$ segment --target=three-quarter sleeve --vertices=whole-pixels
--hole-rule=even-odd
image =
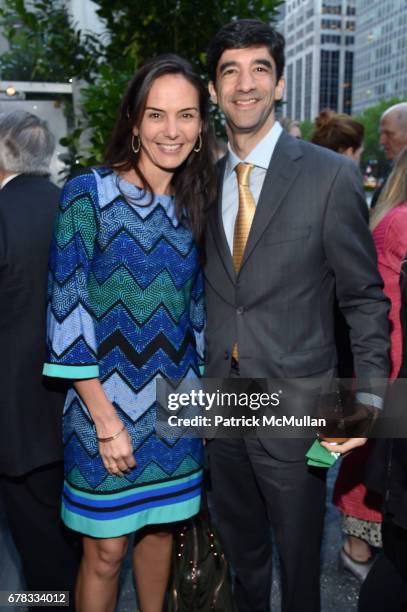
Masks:
[[[92,172],[75,178],[67,182],[63,190],[50,251],[48,287],[47,322],[47,361],[44,366],[43,373],[48,376],[72,379],[84,379],[98,377],[99,371],[95,330],[95,320],[88,290],[98,226],[97,211],[98,213],[96,181]]]
[[[199,269],[192,287],[190,306],[190,318],[195,337],[196,349],[198,356],[198,363],[201,369],[201,374],[204,361],[204,338],[205,316],[204,285],[202,269]]]

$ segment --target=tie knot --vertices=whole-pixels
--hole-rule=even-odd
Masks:
[[[249,182],[250,174],[254,166],[253,164],[241,162],[235,167],[235,171],[237,176],[238,184],[241,185],[245,186],[249,186]]]

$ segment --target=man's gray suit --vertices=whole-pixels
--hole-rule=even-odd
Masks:
[[[220,200],[209,209],[205,266],[207,312],[205,377],[229,377],[232,347],[238,342],[240,375],[244,378],[295,378],[330,375],[335,372],[337,361],[334,333],[334,293],[350,327],[356,375],[361,378],[385,378],[388,374],[388,303],[382,292],[382,283],[376,267],[375,249],[367,223],[367,212],[357,168],[349,158],[295,139],[283,132],[278,141],[262,188],[239,274],[235,273],[231,254],[224,234]],[[319,544],[323,521],[324,473],[305,468],[304,454],[311,442],[302,440],[262,440],[248,442],[215,440],[209,444],[215,503],[221,522],[221,532],[235,567],[241,565],[236,587],[239,609],[255,612],[247,591],[258,590],[258,611],[268,609],[265,599],[270,584],[269,547],[259,550],[268,518],[275,524],[282,557],[284,610],[318,610]],[[252,523],[241,539],[241,551],[252,547],[245,560],[240,558],[239,545],[227,541],[235,539],[230,528],[232,522]],[[240,486],[241,500],[228,493],[228,485],[234,477],[239,479],[234,489]],[[220,195],[224,165],[220,162]],[[246,489],[246,478],[252,478],[251,490]],[[261,499],[265,499],[266,510],[261,509]],[[239,467],[239,458],[243,454],[245,458]],[[258,577],[250,584],[254,574]]]

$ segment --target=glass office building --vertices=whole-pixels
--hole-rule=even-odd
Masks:
[[[352,105],[354,113],[359,113],[365,108],[373,105],[382,100],[387,100],[393,97],[407,98],[407,0],[356,0],[357,16],[357,26],[355,44],[354,77],[353,98]]]
[[[286,89],[283,116],[298,120],[314,119],[320,110],[329,107],[336,111],[350,113],[352,109],[352,81],[355,34],[356,0],[286,0],[284,14],[279,23],[279,28],[286,38]]]

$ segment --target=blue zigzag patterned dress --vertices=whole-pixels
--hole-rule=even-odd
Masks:
[[[151,203],[139,188],[125,181],[109,169],[101,168],[79,176],[68,182],[63,191],[50,258],[48,321],[48,359],[43,371],[45,375],[76,380],[98,377],[131,437],[137,466],[123,477],[111,476],[105,469],[98,451],[95,428],[89,412],[72,386],[68,392],[64,412],[65,481],[62,504],[62,519],[71,529],[95,537],[114,537],[132,532],[146,525],[179,521],[196,514],[199,510],[202,478],[202,440],[181,438],[170,440],[159,438],[155,431],[156,376],[176,378],[199,376],[198,354],[202,352],[204,318],[203,285],[197,250],[190,229],[176,218],[174,200],[169,196],[155,196]]]

